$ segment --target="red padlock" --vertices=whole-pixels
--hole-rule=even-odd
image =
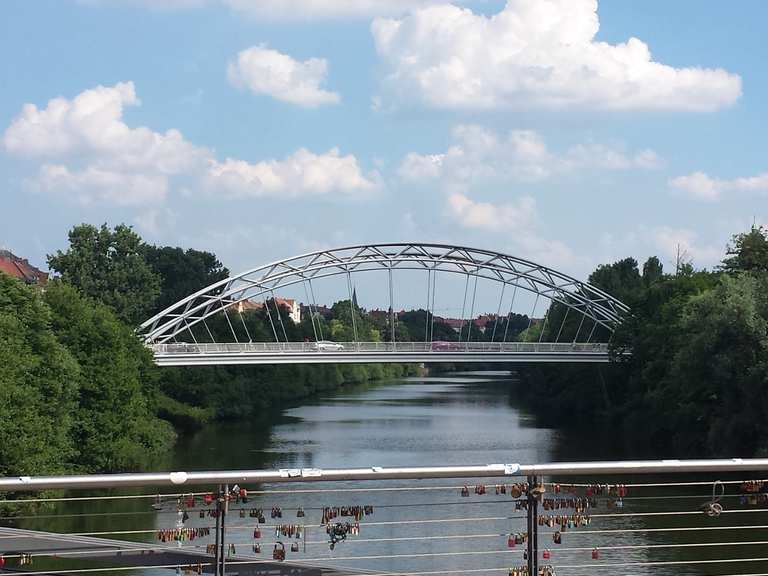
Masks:
[[[259,528],[255,528],[253,534],[254,539],[260,539],[262,535],[261,531]]]
[[[596,548],[594,548],[591,553],[591,556],[592,560],[598,560],[599,558],[599,550]]]
[[[3,555],[0,555],[0,568],[2,568],[5,564],[5,560]]]
[[[508,548],[514,548],[516,543],[514,535],[509,535],[508,540]]]
[[[213,501],[213,495],[211,494],[205,494],[204,497],[204,504],[206,505],[210,505]]]
[[[551,558],[551,553],[549,549],[545,549],[543,552],[543,559],[547,560]]]

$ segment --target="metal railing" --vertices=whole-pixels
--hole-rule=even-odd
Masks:
[[[271,354],[282,353],[319,354],[392,353],[404,354],[413,353],[553,353],[585,353],[608,354],[608,344],[602,343],[490,342],[460,342],[436,341],[428,342],[286,342],[214,343],[188,343],[154,344],[149,347],[157,354],[230,354],[234,353],[251,354]]]
[[[513,464],[405,468],[301,469],[0,478],[0,491],[8,492],[0,507],[15,513],[0,520],[37,529],[0,528],[0,557],[10,574],[115,573],[130,568],[162,572],[168,569],[225,573],[229,563],[235,571],[269,574],[378,574],[424,576],[431,574],[506,574],[514,576],[662,574],[765,575],[768,571],[768,459],[602,462],[521,465]],[[46,528],[70,516],[91,529],[53,532]],[[99,491],[39,497],[33,494],[52,489]],[[113,556],[109,565],[93,569],[84,558]],[[126,490],[137,487],[152,488],[139,494],[103,493],[105,488]],[[45,549],[32,549],[43,540]]]

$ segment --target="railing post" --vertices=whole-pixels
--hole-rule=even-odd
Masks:
[[[527,544],[528,564],[528,576],[538,576],[538,499],[533,492],[536,487],[537,477],[533,475],[528,477],[528,501],[527,512],[528,534]]]
[[[220,569],[219,552],[221,548],[220,536],[221,522],[221,504],[222,486],[219,484],[216,499],[216,524],[215,529],[214,568],[215,576],[221,576]]]
[[[218,502],[219,502],[217,518],[217,528],[220,532],[220,537],[217,533],[217,539],[220,543],[217,553],[217,570],[216,574],[219,576],[226,576],[226,570],[225,519],[228,507],[229,489],[228,484],[225,484],[223,492],[219,486],[219,495]]]

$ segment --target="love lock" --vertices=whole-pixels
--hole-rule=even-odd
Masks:
[[[339,523],[328,527],[327,531],[330,537],[329,546],[330,550],[334,549],[336,544],[341,541],[346,540],[348,531],[348,529],[346,525]]]
[[[703,505],[705,514],[710,517],[719,517],[722,512],[723,512],[723,508],[721,504],[714,502],[710,503]]]
[[[713,482],[712,497],[711,501],[703,504],[700,508],[708,517],[719,517],[723,511],[723,507],[720,503],[721,498],[725,495],[725,486],[720,480]]]

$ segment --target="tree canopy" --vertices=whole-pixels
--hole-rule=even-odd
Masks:
[[[753,226],[749,232],[734,235],[731,243],[727,249],[727,257],[723,260],[722,269],[730,273],[742,271],[753,272],[768,272],[768,229],[761,226],[757,227]]]
[[[92,225],[83,224],[73,228],[69,234],[69,249],[48,256],[48,265],[60,275],[63,281],[77,288],[85,295],[100,301],[112,308],[121,320],[135,326],[141,323],[153,308],[160,293],[160,277],[150,266],[143,255],[142,240],[129,226],[121,224],[110,230],[105,223],[99,228]]]

